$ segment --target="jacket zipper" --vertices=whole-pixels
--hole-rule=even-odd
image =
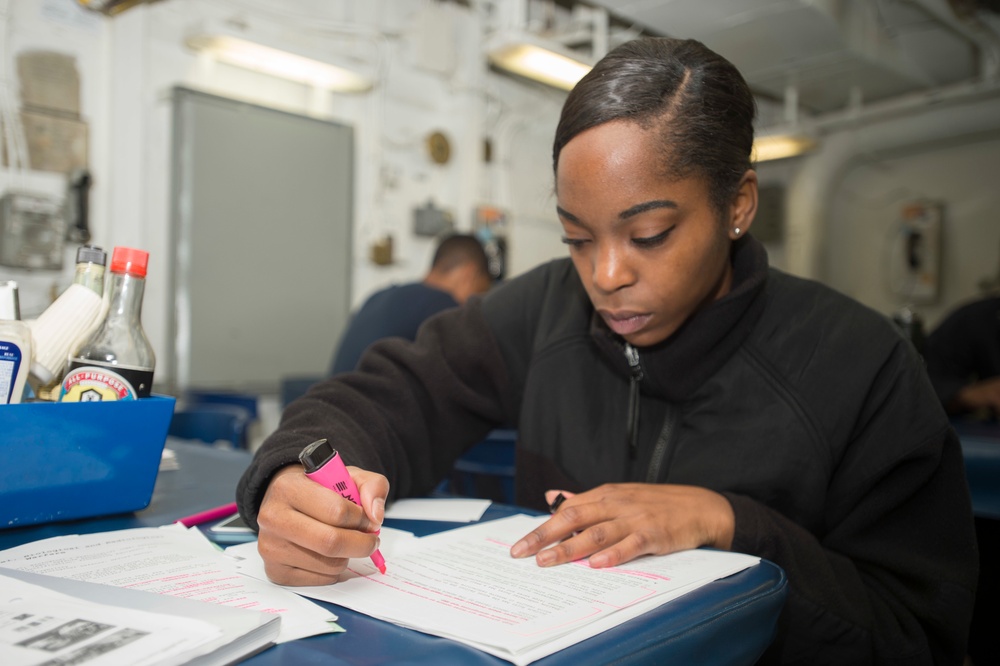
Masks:
[[[643,378],[643,373],[640,363],[639,352],[627,342],[624,348],[625,354],[630,370],[630,383],[629,392],[628,415],[626,438],[630,459],[635,460],[637,453],[637,442],[639,426],[640,399],[639,390],[639,383]]]
[[[672,453],[670,446],[674,431],[678,414],[676,409],[667,404],[665,411],[664,423],[655,445],[648,472],[646,482],[651,483],[660,483],[662,471],[670,466],[667,457],[668,453]]]

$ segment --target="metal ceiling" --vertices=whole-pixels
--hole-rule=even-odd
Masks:
[[[790,91],[797,95],[798,107],[804,114],[817,116],[917,92],[924,92],[971,80],[996,78],[1000,69],[1000,18],[997,0],[597,0],[591,4],[605,8],[613,15],[661,34],[698,39],[736,64],[759,96],[783,100]]]

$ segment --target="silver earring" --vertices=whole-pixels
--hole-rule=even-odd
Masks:
[[[734,229],[734,234],[738,236],[741,232],[741,229],[737,227],[735,228]]]

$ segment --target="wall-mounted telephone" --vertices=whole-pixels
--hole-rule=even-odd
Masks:
[[[893,271],[897,277],[893,281],[893,291],[905,300],[917,303],[930,303],[937,300],[940,287],[942,220],[942,204],[929,202],[915,202],[903,206],[898,235],[895,240],[899,245]]]

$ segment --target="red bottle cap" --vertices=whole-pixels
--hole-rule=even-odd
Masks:
[[[124,247],[114,247],[110,271],[118,273],[127,273],[134,276],[143,278],[146,276],[149,253],[142,250]]]

